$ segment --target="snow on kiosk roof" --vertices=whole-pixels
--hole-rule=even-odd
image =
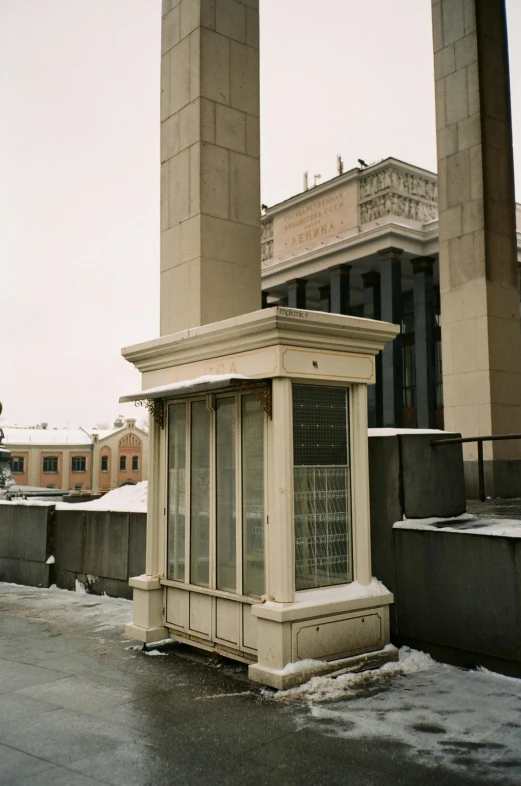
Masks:
[[[206,375],[195,378],[191,380],[186,380],[143,390],[139,392],[120,397],[119,403],[122,403],[145,400],[155,400],[179,395],[208,392],[214,390],[229,387],[236,381],[241,381],[258,380],[254,378],[238,374],[224,374],[222,375]]]

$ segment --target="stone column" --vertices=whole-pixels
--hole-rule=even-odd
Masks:
[[[435,308],[433,278],[433,269],[434,259],[429,257],[419,257],[412,260],[414,282],[413,283],[415,346],[416,391],[417,425],[420,428],[436,428],[436,392],[435,369]]]
[[[163,0],[161,79],[161,300],[160,333],[164,335],[261,309],[260,257],[259,80],[258,0]]]
[[[517,264],[509,71],[505,7],[503,0],[432,0],[439,186],[439,247],[445,428],[469,436],[521,432],[521,345]],[[485,443],[487,494],[516,495],[521,494],[521,447],[519,442]],[[468,445],[465,450],[468,490],[473,492],[476,480],[476,445]]]
[[[320,304],[322,312],[330,312],[331,308],[331,290],[329,285],[319,287]]]
[[[294,279],[287,282],[288,294],[288,307],[296,309],[306,309],[306,291],[307,279]]]
[[[362,275],[364,291],[364,306],[363,304],[364,317],[377,320],[381,320],[381,289],[380,274],[375,271],[371,271]],[[375,359],[376,380],[375,384],[368,387],[369,412],[369,427],[382,427],[383,423],[383,398],[382,375],[382,354],[379,352]]]
[[[336,266],[330,269],[330,276],[331,298],[330,307],[331,313],[349,315],[350,311],[350,277],[351,265],[344,264]]]
[[[402,338],[399,334],[391,343],[386,345],[382,353],[383,417],[383,427],[403,427],[403,367]],[[381,305],[380,318],[384,321],[400,325],[402,320],[401,273],[401,258],[402,250],[391,247],[379,252],[381,257]]]

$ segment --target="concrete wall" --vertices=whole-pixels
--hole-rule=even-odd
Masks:
[[[118,597],[132,598],[132,592],[128,585],[128,578],[145,572],[146,513],[113,513],[76,510],[56,511],[54,505],[27,505],[0,503],[0,580],[28,585],[47,587],[53,584],[66,589],[74,589],[76,580],[86,584],[89,590]],[[56,562],[47,566],[46,561],[53,555]]]

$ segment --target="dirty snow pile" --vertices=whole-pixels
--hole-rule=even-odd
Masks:
[[[425,670],[434,667],[437,663],[427,654],[413,650],[408,647],[402,647],[399,651],[399,662],[390,662],[377,669],[353,673],[346,673],[337,677],[327,676],[318,676],[314,677],[304,684],[278,693],[276,699],[303,699],[317,702],[343,699],[365,687],[376,684],[386,678],[402,676]],[[312,661],[313,666],[316,661]]]
[[[89,502],[73,504],[65,503],[58,503],[55,509],[64,511],[74,509],[93,511],[124,512],[147,512],[147,493],[148,481],[143,481],[133,485],[129,485],[120,487],[109,492],[99,499]]]

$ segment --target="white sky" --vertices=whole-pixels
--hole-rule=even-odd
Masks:
[[[30,424],[46,421],[52,426],[87,426],[114,419],[118,413],[141,416],[141,410],[116,403],[120,395],[140,388],[138,373],[120,357],[120,347],[157,337],[159,322],[159,112],[160,0],[0,0],[0,321],[0,393],[5,421]],[[301,190],[304,170],[327,179],[336,174],[336,153],[342,154],[346,169],[356,166],[358,157],[370,162],[392,155],[433,170],[436,166],[434,120],[430,0],[261,0],[262,201],[271,205]],[[521,39],[521,2],[507,0],[510,27],[512,96],[516,153],[521,157],[521,48],[513,44]],[[521,201],[521,167],[517,167],[517,195]]]

